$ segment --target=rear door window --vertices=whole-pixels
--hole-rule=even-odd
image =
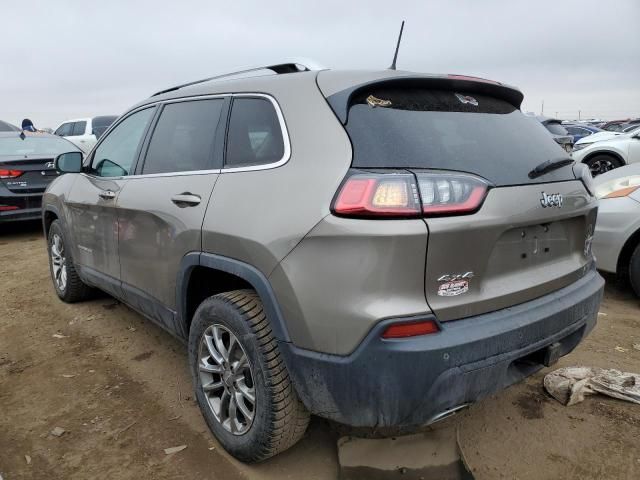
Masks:
[[[229,123],[225,161],[226,167],[237,167],[270,164],[282,160],[285,150],[282,130],[279,119],[273,104],[267,98],[234,98]]]
[[[373,87],[357,94],[351,101],[346,128],[353,145],[353,166],[361,168],[405,168],[449,170],[472,173],[483,177],[498,186],[526,184],[574,179],[572,169],[567,166],[534,179],[527,177],[530,171],[543,162],[569,156],[537,120],[527,117],[518,109],[506,101],[480,94],[409,87],[405,88]]]
[[[73,125],[73,129],[71,135],[72,136],[80,136],[85,134],[86,126],[86,121],[83,121],[79,122],[75,122]]]
[[[224,101],[221,97],[216,99],[191,101],[167,104],[164,108],[156,125],[148,147],[142,174],[163,173],[202,170],[214,169],[214,149],[216,134]]]

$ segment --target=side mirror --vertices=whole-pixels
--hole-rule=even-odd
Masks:
[[[55,160],[55,167],[59,172],[64,173],[80,173],[82,170],[83,153],[79,152],[69,152],[58,155]]]

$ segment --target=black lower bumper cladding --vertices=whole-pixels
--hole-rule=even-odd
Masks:
[[[353,353],[347,356],[331,355],[300,349],[289,343],[282,343],[281,347],[293,381],[302,400],[312,413],[353,427],[376,427],[411,428],[431,423],[449,411],[481,399],[521,380],[572,351],[594,327],[603,293],[604,281],[594,268],[577,282],[553,293],[517,306],[461,320],[445,322],[437,334],[397,340],[383,340],[380,335],[392,320],[380,322]]]

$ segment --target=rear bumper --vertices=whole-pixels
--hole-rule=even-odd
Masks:
[[[560,290],[526,303],[494,312],[456,321],[445,322],[438,334],[399,340],[383,340],[379,337],[387,325],[397,320],[385,320],[376,325],[356,350],[348,356],[329,355],[298,348],[286,342],[281,347],[292,379],[303,402],[311,412],[344,424],[360,427],[387,427],[410,428],[430,423],[449,410],[478,400],[521,380],[542,368],[545,348],[555,343],[561,357],[572,351],[594,327],[603,293],[604,281],[593,268],[580,280]]]
[[[33,193],[17,193],[13,192],[0,182],[0,223],[9,221],[33,220],[42,218],[41,208],[43,192]],[[9,210],[5,207],[16,208]]]

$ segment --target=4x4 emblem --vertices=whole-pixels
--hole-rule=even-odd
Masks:
[[[563,204],[563,198],[562,194],[558,193],[552,194],[547,194],[542,191],[542,198],[540,199],[540,203],[543,208],[552,207],[562,208]]]

